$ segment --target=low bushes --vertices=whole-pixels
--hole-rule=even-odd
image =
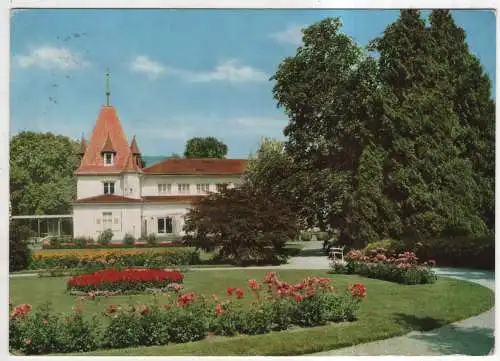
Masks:
[[[144,250],[136,249],[106,250],[102,249],[76,251],[52,252],[34,252],[29,267],[31,269],[61,269],[71,268],[102,269],[112,267],[119,267],[123,268],[134,267],[160,267],[186,265],[199,263],[199,253],[192,249],[185,248],[183,249]]]
[[[142,292],[149,288],[157,288],[161,289],[166,287],[173,283],[181,283],[183,279],[182,273],[175,271],[170,271],[159,269],[126,269],[122,270],[114,269],[102,270],[91,273],[74,276],[69,279],[67,283],[67,291],[93,292],[98,291],[119,291],[122,293],[137,293]]]
[[[130,239],[127,239],[127,242],[111,243],[103,245],[95,242],[91,239],[83,238],[76,238],[71,242],[64,242],[60,241],[53,243],[48,242],[43,244],[42,247],[44,249],[87,249],[130,248],[152,248],[156,247],[160,248],[171,247],[182,247],[186,245],[179,241],[163,241],[159,242],[139,241],[130,242]]]
[[[437,277],[431,267],[435,265],[434,261],[425,262],[420,265],[414,252],[405,252],[397,255],[391,254],[383,249],[373,249],[364,254],[361,251],[355,250],[350,251],[346,257],[346,263],[332,262],[332,273],[358,274],[362,276],[384,280],[398,283],[412,285],[417,284],[434,283]]]
[[[416,255],[422,259],[433,259],[442,266],[456,267],[475,268],[493,270],[495,269],[495,237],[493,233],[492,235],[474,238],[468,237],[457,237],[445,239],[435,239],[417,242],[413,245]]]
[[[354,320],[356,312],[362,299],[366,296],[366,288],[360,284],[354,285],[345,290],[337,292],[333,287],[330,279],[322,277],[309,277],[296,284],[290,284],[279,280],[276,274],[269,272],[263,281],[249,280],[246,288],[228,288],[225,298],[214,295],[210,298],[191,292],[187,292],[171,298],[163,305],[158,303],[120,306],[110,304],[104,313],[107,317],[88,321],[82,315],[85,302],[91,302],[92,297],[80,298],[72,314],[68,318],[49,312],[31,312],[31,305],[21,305],[11,311],[9,329],[9,345],[11,350],[18,350],[26,354],[44,354],[54,352],[63,352],[86,351],[99,348],[119,348],[137,346],[162,345],[169,343],[181,343],[200,340],[212,334],[230,336],[241,334],[251,335],[268,333],[272,330],[284,330],[292,326],[309,327],[335,322]]]

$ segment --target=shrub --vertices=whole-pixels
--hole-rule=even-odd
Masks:
[[[406,252],[395,255],[388,253],[383,248],[376,248],[366,251],[367,255],[363,254],[364,252],[357,250],[352,250],[346,255],[347,264],[345,268],[334,263],[331,266],[331,273],[339,272],[351,274],[357,274],[362,276],[410,285],[418,284],[431,283],[435,282],[437,278],[431,267],[436,263],[433,261],[425,262],[420,265],[414,252]]]
[[[182,343],[200,340],[204,338],[208,329],[206,320],[197,313],[192,311],[189,307],[172,307],[166,314],[166,318],[165,322],[170,342]]]
[[[149,306],[142,306],[139,310],[140,315],[139,324],[139,344],[144,346],[159,345],[164,345],[168,343],[169,338],[167,320],[165,313],[160,310],[157,305],[151,305]]]
[[[157,240],[156,234],[152,233],[147,236],[147,241],[148,245],[154,246],[157,245],[158,241]]]
[[[273,300],[271,304],[270,310],[270,314],[272,321],[273,325],[273,329],[278,330],[285,330],[290,327],[293,323],[293,313],[296,305],[296,301],[291,298],[280,297]]]
[[[97,349],[98,345],[98,338],[95,330],[90,322],[84,319],[82,314],[80,311],[76,311],[65,319],[60,325],[61,327],[61,334],[60,332],[61,339],[59,343],[61,348],[60,352],[88,352]]]
[[[322,325],[326,324],[328,319],[327,315],[327,309],[324,307],[327,305],[326,300],[323,294],[314,294],[308,298],[304,301],[297,303],[297,307],[293,313],[293,323],[300,326],[305,327],[310,327]]]
[[[134,236],[128,233],[124,235],[123,244],[129,246],[133,246],[136,240],[135,240]]]
[[[33,233],[29,228],[25,226],[21,226],[14,222],[10,223],[9,236],[9,271],[12,272],[27,269],[31,261],[31,252],[28,246],[28,240]]]
[[[78,237],[73,240],[73,241],[76,247],[80,248],[84,248],[88,245],[86,244],[92,243],[92,240],[88,238],[82,237]]]
[[[141,333],[137,331],[141,329],[141,324],[139,315],[133,312],[118,310],[111,304],[107,311],[110,321],[104,332],[104,346],[112,348],[122,348],[140,345]]]
[[[433,259],[440,265],[452,267],[461,267],[495,270],[495,238],[494,234],[478,237],[460,237],[426,240],[412,244],[418,257],[422,259]]]
[[[381,249],[391,254],[396,254],[403,253],[406,249],[404,242],[391,239],[386,239],[382,240],[368,243],[364,250],[365,252],[369,252],[375,250]]]
[[[23,329],[23,341],[20,350],[27,355],[52,353],[53,352],[58,352],[64,349],[64,345],[62,343],[62,330],[59,319],[56,315],[52,314],[49,305],[45,305],[27,317]]]
[[[166,267],[193,264],[199,261],[199,256],[196,251],[188,248],[177,249],[172,249],[143,250],[139,249],[121,249],[117,250],[101,249],[79,251],[67,252],[34,252],[29,267],[31,269],[65,269],[69,268],[90,269],[99,269],[113,267],[120,267],[124,268],[137,267],[143,267],[162,268]]]
[[[226,303],[217,303],[213,308],[213,315],[211,319],[210,326],[209,328],[214,334],[224,336],[233,336],[238,332],[242,330],[243,317],[244,317],[242,308],[237,304],[233,302],[228,302]]]
[[[106,229],[100,234],[98,238],[97,243],[101,245],[108,245],[111,241],[114,235],[111,229]]]
[[[242,320],[241,331],[242,333],[251,335],[262,334],[270,332],[273,324],[273,319],[274,318],[270,317],[272,308],[269,303],[258,303],[253,305],[245,312]]]

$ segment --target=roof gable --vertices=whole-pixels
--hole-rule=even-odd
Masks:
[[[76,173],[115,173],[124,169],[128,162],[128,159],[131,152],[127,139],[117,115],[115,107],[110,106],[103,106],[100,111],[93,131],[84,153],[81,164]],[[110,166],[104,165],[104,160],[101,153],[104,151],[111,151],[116,153],[114,159],[114,164]]]

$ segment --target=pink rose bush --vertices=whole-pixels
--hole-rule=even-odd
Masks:
[[[83,317],[85,305],[90,302],[98,302],[99,298],[91,294],[74,298],[76,302],[71,315],[59,315],[46,308],[34,310],[30,305],[24,304],[11,308],[9,345],[11,349],[28,354],[39,354],[88,351],[100,348],[117,348],[158,345],[196,341],[211,335],[233,336],[239,334],[253,335],[288,329],[292,326],[311,327],[337,322],[354,320],[356,312],[368,292],[363,284],[354,284],[343,290],[338,290],[330,277],[307,277],[297,283],[290,283],[280,279],[276,273],[268,272],[262,280],[249,279],[242,287],[228,287],[224,296],[213,295],[209,297],[193,292],[178,291],[167,295],[167,301],[156,301],[149,304],[122,305],[110,304],[102,312],[103,317],[96,317],[91,320]]]
[[[367,277],[405,284],[417,284],[434,283],[436,280],[436,275],[432,268],[436,263],[432,259],[426,262],[420,263],[414,252],[408,251],[396,254],[392,254],[381,248],[379,248],[365,251],[353,250],[349,251],[345,258],[347,262],[345,265],[336,263],[332,263],[332,273],[339,273],[356,274]]]

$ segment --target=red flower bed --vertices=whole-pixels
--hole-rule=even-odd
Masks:
[[[115,291],[119,290],[123,292],[131,292],[143,291],[148,288],[164,288],[173,283],[179,283],[183,281],[183,274],[177,271],[169,271],[161,269],[127,269],[121,270],[108,269],[98,271],[93,273],[74,276],[69,279],[67,285],[68,290],[85,292],[96,291]]]

